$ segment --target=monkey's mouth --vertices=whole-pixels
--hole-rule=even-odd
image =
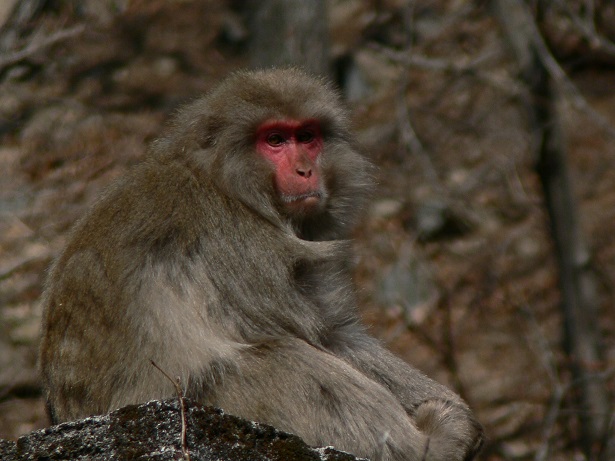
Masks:
[[[322,198],[322,194],[318,192],[311,192],[306,194],[294,195],[284,195],[282,198],[285,204],[302,204],[310,206],[311,205],[315,205],[319,203]]]
[[[323,195],[319,192],[309,192],[309,193],[293,195],[285,195],[281,197],[285,208],[293,214],[310,214],[320,210],[323,206]]]

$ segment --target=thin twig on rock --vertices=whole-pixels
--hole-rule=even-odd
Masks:
[[[182,427],[181,428],[181,437],[182,451],[183,457],[185,461],[190,461],[190,456],[189,451],[187,445],[186,435],[187,431],[187,425],[185,411],[185,405],[183,391],[181,387],[181,381],[180,377],[176,377],[174,381],[169,374],[168,374],[152,360],[150,360],[151,364],[163,374],[168,380],[172,382],[175,388],[177,393],[180,406],[180,411]]]

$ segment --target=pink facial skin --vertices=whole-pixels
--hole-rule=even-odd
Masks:
[[[275,120],[263,123],[257,130],[256,145],[257,152],[274,165],[275,170],[274,184],[279,197],[289,211],[307,213],[320,205],[323,197],[318,160],[323,148],[323,141],[319,123],[315,120]]]

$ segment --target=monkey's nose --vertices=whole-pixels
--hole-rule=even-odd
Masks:
[[[307,179],[311,177],[312,176],[312,172],[311,168],[297,168],[296,171],[298,175]]]

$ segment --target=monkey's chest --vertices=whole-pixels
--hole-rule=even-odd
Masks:
[[[207,296],[212,301],[205,307],[208,316],[214,318],[224,329],[231,321],[242,340],[259,341],[263,337],[270,337],[290,335],[304,338],[313,342],[319,342],[327,322],[317,301],[316,291],[312,292],[313,284],[310,277],[304,277],[297,272],[297,263],[288,253],[271,250],[275,245],[259,241],[255,251],[255,245],[240,239],[230,239],[223,245],[220,241],[203,245],[200,261],[193,266],[191,280],[207,279],[209,289],[214,291],[213,296]]]

